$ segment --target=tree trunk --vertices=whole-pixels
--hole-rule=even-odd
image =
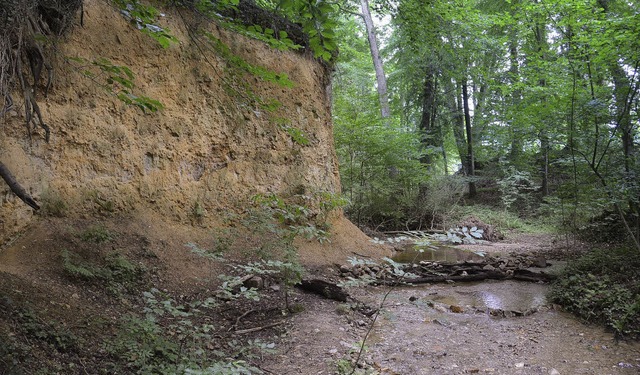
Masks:
[[[468,91],[468,85],[465,77],[462,83],[462,96],[464,112],[464,118],[467,141],[467,176],[470,178],[469,183],[469,196],[473,198],[477,195],[476,185],[474,180],[475,172],[472,129],[470,113]]]
[[[377,39],[375,34],[375,30],[369,6],[368,0],[361,0],[361,9],[367,33],[371,54],[376,75],[378,96],[379,98],[381,113],[381,118],[387,118],[390,116],[390,112],[386,79],[384,72],[382,61],[380,57]]]
[[[423,148],[426,152],[421,159],[421,162],[426,165],[430,165],[432,162],[432,158],[429,152],[429,148],[441,146],[443,145],[439,144],[439,137],[435,128],[436,108],[436,92],[437,80],[433,71],[428,67],[425,76],[422,100],[422,114],[419,129],[421,133],[421,141]]]
[[[452,117],[452,122],[453,132],[457,150],[461,161],[462,173],[467,176],[468,173],[467,168],[468,164],[467,159],[467,151],[465,135],[464,119],[464,115],[462,103],[461,90],[458,84],[456,82],[455,88],[453,83],[450,82],[445,89],[449,92],[453,93],[453,97],[444,101]]]
[[[512,112],[510,116],[510,122],[509,126],[511,138],[511,144],[509,154],[509,161],[513,164],[517,164],[522,154],[523,146],[523,138],[522,134],[518,134],[518,126],[521,126],[517,123],[515,114]],[[509,74],[509,81],[512,86],[516,85],[519,80],[518,44],[517,35],[514,27],[512,27],[509,34],[509,59],[510,63]],[[518,108],[521,100],[522,93],[520,89],[515,89],[511,95],[510,101],[509,105],[513,108]]]
[[[539,139],[541,147],[541,161],[540,171],[542,176],[541,187],[541,192],[543,196],[549,195],[549,156],[550,146],[549,137],[547,129],[547,124],[543,122],[541,130],[539,132]],[[538,58],[543,62],[547,61],[547,57],[548,45],[546,27],[544,24],[535,23],[534,31],[538,52]],[[543,74],[538,80],[538,86],[542,88],[546,88],[546,79]],[[541,101],[546,102],[546,95],[542,95]]]

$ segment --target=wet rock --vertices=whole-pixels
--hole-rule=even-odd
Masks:
[[[455,305],[451,305],[449,308],[451,312],[456,313],[462,313],[464,312],[464,308],[460,306]]]
[[[486,265],[481,269],[488,271],[495,271],[496,269],[497,268],[491,265],[492,264],[488,264]]]

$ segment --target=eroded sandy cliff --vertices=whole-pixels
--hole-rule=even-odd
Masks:
[[[283,196],[321,191],[339,192],[339,180],[329,107],[327,71],[319,64],[304,54],[274,50],[260,42],[212,27],[210,31],[231,48],[232,52],[248,62],[288,76],[294,84],[291,88],[267,82],[249,74],[240,74],[221,56],[203,54],[197,43],[190,39],[178,14],[167,14],[162,21],[180,41],[166,49],[128,23],[117,11],[101,0],[85,1],[84,25],[75,27],[60,45],[54,84],[47,98],[39,97],[44,118],[52,130],[51,142],[46,143],[42,134],[34,134],[31,142],[26,134],[21,107],[5,115],[0,136],[0,158],[13,172],[26,189],[43,205],[64,203],[68,214],[99,212],[131,212],[142,208],[173,221],[189,224],[194,214],[201,216],[200,225],[213,225],[220,214],[254,194],[272,192]],[[114,64],[128,66],[136,75],[137,92],[161,101],[166,108],[159,113],[145,114],[137,108],[125,105],[81,73],[80,64],[66,61],[68,57],[79,57],[90,61],[104,57]],[[33,212],[8,191],[7,186],[0,186],[2,193],[0,219],[3,226],[0,240],[5,240],[26,227],[33,219]],[[310,142],[306,147],[295,142],[282,126],[298,127]],[[270,112],[255,105],[249,96],[282,103],[280,108]]]

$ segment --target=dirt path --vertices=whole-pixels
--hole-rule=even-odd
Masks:
[[[363,355],[364,369],[359,373],[376,374],[564,374],[640,374],[640,342],[616,342],[612,336],[599,327],[583,324],[570,315],[556,309],[545,301],[546,285],[505,281],[472,284],[429,285],[411,288],[395,288],[389,294],[366,342],[367,349]],[[340,374],[337,368],[355,357],[353,348],[364,336],[371,320],[350,310],[347,305],[326,301],[315,301],[294,319],[288,333],[281,344],[282,354],[264,364],[266,369],[277,374]],[[498,250],[502,252],[547,249],[553,245],[549,239],[533,237],[527,244],[515,241],[487,246],[481,251]],[[359,300],[378,307],[389,289],[380,287],[352,290],[352,294]],[[518,316],[514,312],[526,312],[526,316]]]

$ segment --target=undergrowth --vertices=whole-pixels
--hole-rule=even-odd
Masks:
[[[562,275],[553,285],[550,294],[551,301],[562,305],[569,311],[590,322],[603,323],[619,337],[625,336],[635,338],[640,338],[640,258],[635,250],[630,249],[618,248],[616,249],[602,249],[594,250],[570,263]]]
[[[489,206],[476,204],[471,206],[459,206],[451,216],[455,222],[469,216],[473,216],[481,221],[492,225],[500,231],[516,231],[526,233],[553,233],[557,232],[552,222],[544,220],[540,218],[524,218],[513,212]]]
[[[238,341],[229,342],[223,348],[218,342],[220,323],[212,318],[213,310],[219,302],[213,298],[181,304],[158,290],[154,289],[144,293],[145,306],[141,315],[133,313],[121,319],[117,336],[105,344],[105,349],[115,360],[113,371],[118,372],[140,374],[218,374],[222,375],[249,374],[261,374],[261,370],[254,366],[249,362],[271,351],[275,345],[258,340]]]
[[[64,249],[61,254],[63,269],[66,275],[71,278],[76,280],[96,283],[104,286],[109,293],[113,295],[119,295],[124,291],[131,291],[133,286],[141,282],[145,271],[145,267],[133,263],[123,255],[116,252],[110,253],[101,258],[89,260],[83,258],[76,253]]]

